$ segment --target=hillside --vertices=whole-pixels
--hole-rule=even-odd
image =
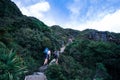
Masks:
[[[74,39],[78,37],[78,36],[81,32],[76,30],[68,29],[64,29],[61,27],[57,25],[53,25],[52,27],[51,25],[51,28],[56,35],[59,36],[59,37],[62,41],[63,44],[66,44],[67,43],[69,38],[70,38]]]
[[[11,76],[15,77],[15,80],[21,76],[18,75],[23,75],[24,73],[24,71],[22,70],[23,73],[16,75],[15,71],[18,71],[13,67],[17,66],[17,64],[11,63],[8,61],[10,61],[14,60],[15,56],[9,59],[7,59],[11,56],[8,56],[10,52],[13,54],[16,54],[16,56],[20,57],[19,66],[28,67],[24,70],[27,70],[27,74],[29,74],[38,69],[39,66],[43,65],[44,56],[43,54],[43,50],[45,47],[49,47],[52,50],[59,48],[61,45],[59,41],[59,39],[57,39],[57,37],[52,31],[49,27],[39,20],[33,17],[28,17],[24,15],[22,15],[20,11],[16,5],[12,2],[9,0],[0,0],[0,16],[1,14],[0,19],[0,54],[1,56],[5,56],[6,58],[2,59],[4,58],[0,57],[0,79],[4,80],[8,80],[9,78],[5,76],[9,76],[8,71],[11,75]],[[8,62],[10,63],[6,63],[7,60]],[[12,52],[10,51],[12,50]]]
[[[22,15],[22,14],[16,5],[17,4],[15,4],[9,0],[1,0],[0,3],[0,15],[1,19],[3,17],[8,17],[15,18],[16,16],[21,17]]]
[[[120,33],[116,33],[105,31],[99,31],[92,29],[88,29],[81,31],[69,29],[64,29],[57,25],[53,25],[55,26],[51,26],[51,28],[55,33],[57,36],[61,36],[59,37],[61,38],[65,41],[63,42],[67,42],[69,38],[78,39],[87,39],[97,41],[112,42],[118,44],[120,44]]]
[[[38,71],[38,68],[43,65],[44,57],[43,51],[45,47],[49,47],[52,52],[57,49],[57,50],[61,48],[61,46],[65,45],[67,44],[69,39],[73,39],[73,42],[66,46],[65,52],[61,55],[60,56],[59,61],[59,65],[53,65],[49,67],[48,68],[45,72],[46,75],[48,80],[94,80],[92,79],[99,80],[119,80],[120,68],[119,61],[120,63],[119,55],[120,57],[120,33],[114,33],[106,31],[107,32],[103,32],[95,30],[89,29],[82,31],[75,30],[69,29],[65,29],[57,25],[52,26],[50,27],[45,24],[41,21],[33,17],[29,17],[22,14],[18,7],[10,0],[0,0],[0,79],[3,80],[24,80],[25,75],[33,74],[33,72]]]

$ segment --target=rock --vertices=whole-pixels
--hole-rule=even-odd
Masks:
[[[51,60],[52,61],[48,64],[51,65],[56,64],[56,59],[55,59]]]
[[[25,79],[26,80],[47,80],[47,79],[44,73],[38,72],[36,73],[38,74],[30,75],[26,76]]]
[[[40,72],[43,72],[47,69],[48,65],[43,65],[45,66],[41,66],[39,69]]]
[[[45,73],[39,72],[34,72],[33,75],[40,75]]]

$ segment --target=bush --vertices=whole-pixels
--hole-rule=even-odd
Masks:
[[[48,80],[66,80],[65,77],[62,72],[62,68],[60,66],[56,65],[51,65],[51,67],[50,65],[45,73],[47,77]]]
[[[93,71],[90,69],[86,67],[84,67],[80,64],[78,63],[80,62],[75,61],[75,59],[74,58],[70,56],[66,56],[62,55],[61,57],[60,55],[60,60],[59,60],[62,70],[62,74],[66,76],[64,77],[68,80],[91,80],[91,78]]]
[[[73,57],[74,60],[78,62],[78,63],[82,65],[83,69],[85,68],[89,68],[87,69],[90,70],[90,74],[89,79],[91,75],[92,76],[95,76],[92,74],[96,74],[95,73],[98,69],[95,70],[95,68],[99,66],[100,67],[102,68],[101,72],[105,74],[102,74],[107,77],[103,77],[100,79],[110,79],[110,76],[108,75],[112,75],[115,79],[118,79],[118,75],[116,74],[118,74],[120,70],[119,66],[118,61],[120,61],[120,59],[118,58],[120,50],[119,51],[120,46],[115,44],[116,43],[112,43],[106,42],[98,41],[82,40],[78,40],[74,42],[73,43],[66,47],[65,51],[64,55],[65,53],[65,56],[69,56]],[[100,63],[102,64],[97,65],[95,64]],[[108,70],[109,71],[105,71],[104,69]],[[104,66],[104,67],[102,66],[103,64]],[[113,73],[114,71],[114,75]],[[99,75],[101,75],[100,73]]]
[[[12,51],[5,50],[7,49],[0,48],[0,55],[1,53],[0,60],[0,79],[3,80],[20,80],[21,77],[23,77],[23,75],[27,72],[26,68],[23,64],[23,63],[22,59],[18,56],[17,56],[15,52],[11,50]]]

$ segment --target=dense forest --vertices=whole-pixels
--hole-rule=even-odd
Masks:
[[[57,49],[59,49],[64,45],[66,45],[66,49],[65,49],[64,53],[61,54],[59,58],[59,65],[53,65],[49,66],[47,70],[45,72],[46,75],[48,80],[119,80],[120,78],[119,76],[120,72],[120,33],[117,33],[105,31],[104,32],[95,30],[89,29],[82,31],[75,30],[69,29],[64,29],[58,25],[48,26],[41,21],[33,17],[30,17],[23,15],[16,5],[10,0],[0,0],[0,80],[24,80],[25,75],[31,74],[35,71],[37,71],[39,67],[43,65],[44,57],[43,51],[45,47],[49,47],[52,52]],[[72,39],[72,42],[67,45],[66,44],[68,43],[69,39]]]

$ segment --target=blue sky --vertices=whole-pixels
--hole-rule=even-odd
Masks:
[[[15,2],[24,15],[31,16],[33,16],[37,18],[42,21],[49,26],[55,25],[59,25],[64,28],[70,28],[78,30],[91,29],[95,29],[101,31],[119,32],[120,34],[120,0],[13,0],[11,1]]]

